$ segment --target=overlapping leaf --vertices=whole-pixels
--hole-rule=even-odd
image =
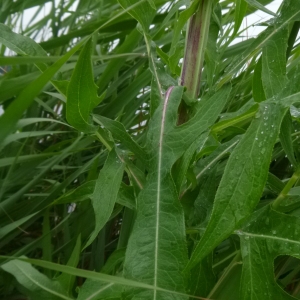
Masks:
[[[183,87],[171,87],[167,92],[164,100],[154,114],[147,137],[146,149],[149,157],[149,167],[146,185],[139,195],[138,199],[137,218],[129,242],[126,254],[124,269],[124,276],[143,281],[160,287],[164,287],[178,291],[184,291],[185,281],[182,272],[187,261],[187,256],[185,242],[184,223],[183,212],[179,202],[176,188],[170,174],[171,167],[191,143],[214,122],[225,104],[231,87],[223,89],[210,98],[206,99],[197,113],[190,121],[176,128],[178,106],[182,96]],[[137,291],[127,291],[126,297],[132,299],[169,299],[167,295],[161,292]],[[179,296],[175,299],[185,299]]]
[[[224,174],[217,192],[211,218],[204,234],[195,249],[188,266],[190,268],[200,261],[222,241],[241,225],[244,220],[252,213],[260,198],[267,179],[269,165],[274,144],[278,135],[282,119],[286,111],[277,100],[272,103],[262,102],[259,110],[247,131],[238,145],[233,152],[226,166]],[[282,25],[267,38],[264,42],[262,61],[262,83],[267,98],[277,99],[282,90],[286,80],[286,65],[285,60],[288,35],[286,21],[282,21]],[[275,42],[279,40],[281,41],[280,45]],[[289,13],[286,8],[285,6],[285,13]],[[271,30],[267,29],[265,35]],[[293,16],[298,14],[295,11]]]
[[[275,281],[273,270],[274,259],[280,255],[288,255],[300,258],[300,220],[298,217],[285,215],[274,211],[268,206],[254,214],[250,222],[244,227],[237,231],[241,240],[241,251],[243,259],[243,269],[240,293],[241,299],[249,300],[252,299],[274,299],[274,295],[279,300],[296,299],[282,290]]]
[[[114,149],[109,152],[109,154],[103,168],[101,170],[98,178],[96,182],[95,186],[91,199],[95,214],[95,228],[85,246],[86,248],[95,239],[99,232],[109,219],[112,212],[117,199],[119,189],[122,179],[124,170],[124,166],[118,157]]]

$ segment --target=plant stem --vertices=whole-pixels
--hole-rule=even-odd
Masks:
[[[230,273],[235,266],[239,264],[242,264],[241,259],[241,253],[242,252],[238,251],[235,256],[230,263],[216,284],[207,297],[209,299],[211,299],[212,298],[214,294],[218,289],[224,281],[225,279]]]
[[[296,183],[300,176],[300,169],[297,169],[290,179],[289,180],[283,189],[278,196],[274,201],[272,204],[273,209],[277,209],[279,207],[286,197],[288,193],[295,183]]]
[[[190,18],[188,26],[188,32],[186,40],[185,52],[180,80],[180,84],[187,88],[187,93],[188,97],[194,99],[198,96],[200,89],[200,83],[205,52],[208,37],[209,29],[212,7],[212,0],[201,0],[197,12]]]

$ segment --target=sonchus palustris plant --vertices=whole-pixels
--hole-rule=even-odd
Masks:
[[[98,299],[173,300],[202,299],[239,300],[270,299],[283,300],[300,298],[300,157],[298,137],[300,133],[300,0],[283,0],[277,12],[270,10],[270,0],[239,0],[231,1],[201,0],[163,1],[159,0],[17,1],[3,0],[0,16],[1,69],[0,86],[1,115],[0,120],[0,242],[1,248],[0,293],[2,299]],[[242,26],[257,10],[268,14],[268,20],[256,25],[263,30],[255,37],[247,38],[248,28]],[[28,10],[35,7],[36,11],[28,20]]]

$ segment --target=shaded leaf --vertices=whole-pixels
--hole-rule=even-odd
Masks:
[[[68,297],[62,287],[58,282],[54,282],[31,266],[30,263],[18,260],[12,260],[2,265],[1,268],[15,277],[19,284],[21,284],[26,290],[31,299],[43,299],[47,300],[66,299],[68,300],[73,299]]]

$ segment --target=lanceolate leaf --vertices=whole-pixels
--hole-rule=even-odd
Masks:
[[[91,244],[96,237],[99,232],[109,219],[112,212],[117,199],[119,188],[122,180],[124,169],[124,165],[119,159],[114,149],[110,151],[104,166],[101,170],[94,189],[91,199],[95,214],[95,228],[88,241],[85,246],[86,247]]]
[[[164,293],[172,295],[173,297],[180,296],[188,297],[189,295],[174,291],[162,288],[158,288],[148,284],[137,281],[131,280],[126,279],[121,277],[113,276],[97,272],[76,268],[68,266],[63,266],[63,265],[35,259],[31,259],[20,257],[18,260],[26,262],[45,268],[59,272],[63,272],[72,275],[80,277],[87,278],[101,282],[109,283],[113,283],[117,285],[129,286],[134,287],[151,290],[151,291],[156,290],[164,292]],[[9,258],[6,256],[0,256],[0,259],[6,260]],[[194,297],[190,294],[190,298],[194,298],[199,299],[198,297]],[[66,299],[70,300],[72,299],[67,297]]]
[[[167,92],[164,100],[156,111],[150,125],[146,147],[149,159],[149,172],[145,186],[138,196],[137,218],[129,242],[126,254],[124,268],[124,275],[129,278],[140,280],[155,286],[168,288],[177,291],[184,291],[185,279],[182,274],[183,269],[187,261],[187,256],[185,242],[184,223],[183,212],[179,202],[176,188],[170,174],[171,167],[191,143],[214,122],[225,104],[231,88],[224,89],[205,101],[194,118],[180,127],[176,127],[178,106],[182,97],[183,87],[171,87]],[[126,294],[127,299],[170,299],[165,293],[139,290],[129,290]],[[187,298],[179,296],[171,299],[185,299]]]
[[[256,118],[252,122],[242,139],[232,153],[227,164],[219,187],[216,196],[211,218],[204,234],[194,251],[188,266],[190,268],[200,261],[218,245],[223,240],[229,236],[251,213],[257,204],[259,200],[268,176],[268,169],[274,144],[277,138],[282,118],[285,110],[279,107],[275,104],[271,105],[262,103]]]
[[[1,268],[15,277],[19,284],[21,284],[26,290],[27,295],[32,299],[36,299],[55,300],[64,299],[71,300],[72,298],[68,297],[66,292],[58,282],[51,281],[50,279],[43,274],[39,272],[28,263],[23,261],[17,260],[12,260],[2,265]]]
[[[300,258],[300,219],[294,216],[286,215],[274,211],[268,206],[255,213],[248,224],[236,232],[240,236],[241,242],[241,251],[243,259],[243,269],[240,293],[240,298],[245,300],[260,299],[273,300],[275,296],[279,300],[291,300],[296,298],[289,295],[280,288],[276,283],[274,277],[274,259],[280,255],[288,255]]]
[[[92,39],[89,39],[85,46],[82,50],[75,68],[72,75],[71,80],[68,86],[67,95],[67,105],[66,116],[69,123],[73,126],[80,131],[85,132],[92,132],[96,130],[95,126],[93,126],[92,121],[90,115],[94,107],[99,103],[101,99],[97,97],[97,87],[94,82],[92,64],[91,60],[92,48]]]

